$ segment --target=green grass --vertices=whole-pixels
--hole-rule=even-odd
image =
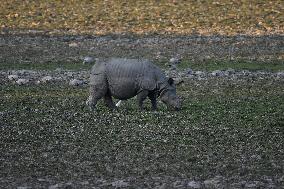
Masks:
[[[284,63],[282,60],[260,61],[238,60],[211,60],[197,61],[183,60],[177,67],[182,70],[188,68],[195,70],[202,70],[209,71],[220,70],[224,70],[230,68],[237,70],[263,71],[268,71],[273,72],[284,71]],[[93,64],[87,64],[83,65],[82,62],[49,62],[47,63],[0,63],[0,70],[18,70],[22,69],[41,70],[55,70],[56,68],[60,68],[70,70],[90,70]],[[167,70],[167,62],[163,61],[156,61],[154,63]]]
[[[230,68],[237,70],[241,70],[260,71],[267,71],[274,72],[283,71],[284,69],[284,61],[280,60],[262,61],[239,60],[215,60],[211,59],[213,60],[195,61],[188,61],[186,60],[182,61],[178,68],[183,69],[190,68],[194,70],[204,70],[209,71],[220,70],[224,70]]]
[[[178,92],[184,99],[184,104],[182,110],[177,112],[168,111],[163,104],[159,104],[160,111],[156,112],[147,111],[139,112],[135,100],[131,99],[117,111],[112,112],[105,108],[101,101],[98,105],[98,112],[93,112],[88,110],[84,103],[88,95],[88,88],[75,88],[64,85],[21,86],[6,84],[0,86],[0,104],[1,120],[0,147],[1,157],[9,158],[9,161],[0,160],[1,164],[0,176],[14,176],[29,175],[35,177],[48,177],[62,180],[95,178],[124,178],[128,177],[145,178],[156,176],[168,176],[193,178],[200,180],[213,177],[219,175],[236,180],[253,180],[265,177],[281,178],[283,172],[284,116],[284,86],[282,80],[254,80],[246,79],[234,81],[219,79],[210,79],[206,81],[192,81],[178,88]],[[150,109],[149,102],[146,106]]]
[[[58,68],[60,68],[66,70],[88,70],[90,69],[92,65],[90,64],[83,64],[82,61],[80,62],[55,62],[37,63],[20,63],[2,62],[0,65],[0,70],[19,70],[23,69],[34,70],[54,70]]]

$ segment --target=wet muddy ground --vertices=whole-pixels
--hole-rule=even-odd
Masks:
[[[159,112],[138,111],[134,98],[126,102],[114,113],[106,109],[101,101],[98,105],[98,112],[90,112],[85,104],[88,94],[88,85],[70,86],[69,81],[73,79],[88,81],[88,68],[81,63],[84,56],[107,57],[117,56],[132,57],[146,57],[160,62],[178,55],[185,59],[197,62],[212,58],[225,60],[250,59],[267,63],[277,59],[283,55],[283,36],[250,37],[246,36],[226,37],[217,36],[211,37],[194,36],[188,37],[142,36],[107,36],[103,37],[83,36],[49,36],[41,34],[17,35],[6,34],[0,37],[0,63],[2,67],[0,74],[0,184],[1,188],[17,188],[21,189],[36,188],[204,188],[281,188],[284,184],[284,140],[284,101],[284,85],[283,70],[272,72],[265,70],[260,71],[236,70],[216,72],[201,70],[194,70],[190,74],[184,70],[173,71],[174,75],[186,81],[178,86],[178,94],[184,98],[184,108],[178,112],[168,111],[164,105],[159,103]],[[31,80],[26,85],[19,85],[7,77],[12,74]],[[53,61],[56,65],[69,64],[76,71],[54,69]],[[45,64],[42,69],[29,71],[29,65]],[[45,76],[52,76],[55,81],[36,83]],[[23,64],[26,70],[13,70],[15,64]]]

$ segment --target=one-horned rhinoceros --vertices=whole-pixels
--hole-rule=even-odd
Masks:
[[[103,98],[107,106],[112,109],[116,107],[112,99],[112,97],[117,99],[124,100],[131,98],[137,95],[138,104],[140,109],[143,109],[143,102],[148,96],[151,101],[153,111],[157,109],[157,96],[169,107],[178,110],[181,106],[180,100],[176,93],[176,87],[172,78],[167,78],[160,68],[153,64],[149,61],[144,59],[133,59],[113,58],[105,60],[99,60],[92,68],[90,76],[90,95],[86,103],[91,109],[95,108],[97,101]]]

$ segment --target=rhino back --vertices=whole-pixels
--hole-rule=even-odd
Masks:
[[[131,59],[110,59],[106,64],[106,68],[107,78],[111,94],[115,97],[119,99],[127,99],[132,97],[136,95],[141,88],[140,88],[139,84],[139,80],[142,80],[144,76],[149,80],[154,83],[156,81],[155,76],[156,67],[152,63],[147,60]]]

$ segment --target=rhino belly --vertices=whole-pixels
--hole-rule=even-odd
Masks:
[[[133,97],[137,95],[138,90],[137,90],[135,82],[133,80],[126,78],[125,79],[121,78],[120,79],[110,82],[109,83],[109,87],[111,94],[113,97],[121,100],[125,100]]]

